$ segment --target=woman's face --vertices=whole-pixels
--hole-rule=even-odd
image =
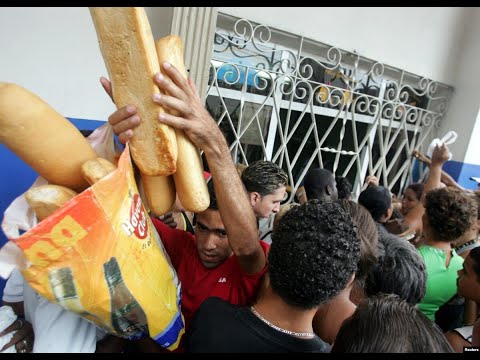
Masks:
[[[478,277],[473,268],[474,261],[469,255],[463,264],[463,268],[458,271],[457,288],[458,286],[458,294],[468,299],[476,302],[480,302],[480,283]]]
[[[415,192],[411,189],[407,189],[404,193],[402,199],[401,204],[402,202],[402,212],[404,215],[406,214],[418,204],[419,200],[416,196]]]

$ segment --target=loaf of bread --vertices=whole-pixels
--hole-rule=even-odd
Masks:
[[[97,158],[89,160],[82,165],[81,170],[82,174],[87,182],[92,185],[108,174],[116,170],[116,166],[109,161],[101,157],[97,157]]]
[[[80,132],[72,123],[62,116],[36,95],[18,85],[10,83],[0,83],[0,142],[8,148],[36,171],[41,176],[45,178],[50,184],[61,185],[80,192],[89,186],[81,174],[81,165],[90,159],[96,158],[97,154]]]
[[[153,102],[152,95],[160,92],[153,80],[153,75],[159,71],[159,64],[155,48],[155,44],[147,16],[143,8],[132,7],[98,8],[90,8],[91,15],[95,26],[100,47],[109,75],[112,85],[113,100],[118,109],[131,103],[137,107],[137,112],[142,120],[141,124],[135,128],[133,137],[130,141],[130,151],[135,162],[142,174],[151,176],[162,175],[170,175],[176,171],[177,147],[174,129],[167,125],[160,123],[158,119],[160,113],[164,111],[162,107]]]
[[[141,175],[141,182],[148,207],[151,212],[156,215],[162,215],[171,209],[176,199],[176,195],[174,182],[172,176],[153,176]]]
[[[199,150],[189,139],[182,130],[176,129],[176,134],[178,150],[177,169],[173,176],[177,193],[180,201],[186,210],[193,212],[201,212],[208,208],[210,201],[208,190],[203,174],[203,166]],[[183,44],[181,38],[177,36],[171,35],[160,39],[156,42],[156,46],[159,62],[161,64],[166,61],[170,62],[173,65],[182,73],[185,78],[188,77],[183,58],[184,54]]]
[[[28,203],[35,213],[39,222],[43,220],[52,214],[70,200],[78,194],[76,192],[68,188],[61,186],[48,184],[50,185],[43,185],[30,189],[25,193],[25,197]]]

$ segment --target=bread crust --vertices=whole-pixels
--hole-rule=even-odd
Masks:
[[[47,184],[49,185],[43,185],[30,189],[25,193],[25,197],[28,203],[35,213],[39,222],[48,217],[77,195],[76,192],[68,188],[62,186]]]
[[[153,101],[152,95],[160,92],[153,80],[154,74],[160,71],[155,45],[149,22],[144,8],[132,7],[99,8],[94,6],[90,11],[96,30],[100,47],[110,78],[114,103],[119,108],[133,103],[137,108],[137,113],[142,120],[141,124],[135,128],[134,135],[130,141],[130,150],[135,163],[143,174],[151,176],[160,175],[164,176],[172,174],[176,171],[177,151],[177,143],[174,129],[168,125],[160,123],[158,119],[159,114],[165,110]]]
[[[181,203],[186,210],[193,212],[201,212],[208,208],[210,201],[208,190],[203,174],[203,165],[199,150],[190,140],[186,135],[183,130],[175,129],[178,149],[177,168],[173,176],[177,193]],[[184,50],[182,41],[180,37],[173,35],[159,39],[156,43],[158,58],[160,64],[167,61],[174,65],[183,75],[186,79],[188,77],[183,58],[184,54]]]
[[[88,183],[92,185],[110,173],[116,170],[116,166],[109,161],[101,157],[97,157],[97,158],[89,160],[82,165],[81,170],[83,176]]]
[[[10,83],[0,83],[0,142],[8,148],[51,184],[62,185],[80,192],[89,186],[81,174],[81,165],[87,161],[97,157],[96,153],[78,129],[68,120],[52,108],[39,97],[28,90],[18,85]]]
[[[171,209],[176,199],[176,195],[174,182],[172,176],[153,176],[141,175],[141,181],[147,204],[150,211],[155,215],[163,215]]]

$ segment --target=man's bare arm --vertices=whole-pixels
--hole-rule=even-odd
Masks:
[[[170,79],[159,74],[155,75],[155,81],[161,90],[168,94],[154,97],[154,101],[166,108],[178,111],[180,115],[174,116],[164,112],[160,116],[160,121],[179,129],[183,130],[195,145],[203,150],[207,160],[214,184],[219,209],[228,237],[229,243],[244,270],[248,273],[254,273],[263,269],[266,264],[266,257],[259,242],[255,215],[249,202],[241,180],[235,167],[225,138],[214,120],[204,107],[193,82],[184,78],[176,68],[169,64],[163,63],[164,68]]]

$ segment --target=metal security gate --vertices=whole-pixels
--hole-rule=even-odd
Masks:
[[[417,172],[411,154],[416,148],[424,152],[436,134],[436,129],[445,112],[453,88],[371,60],[350,52],[305,38],[219,13],[212,57],[206,106],[225,134],[235,162],[246,164],[259,159],[270,160],[278,164],[287,172],[292,190],[287,200],[292,202],[295,192],[310,167],[321,167],[329,169],[337,175],[347,177],[354,186],[354,191],[358,194],[367,175],[376,175],[383,185],[399,195]]]

